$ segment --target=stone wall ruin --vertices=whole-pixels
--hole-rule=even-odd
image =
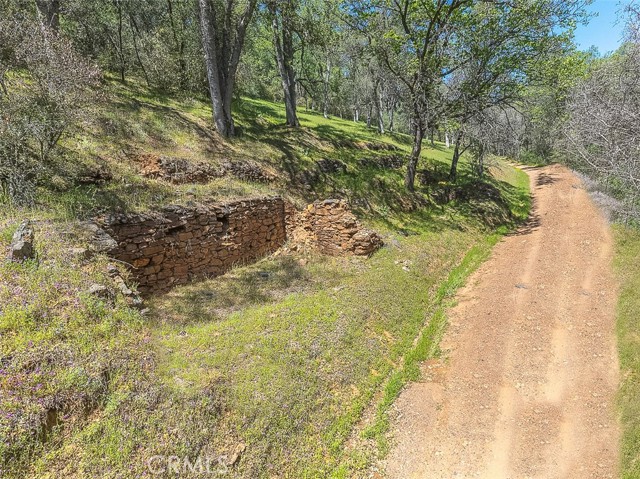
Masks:
[[[383,245],[382,238],[374,231],[364,228],[350,210],[344,200],[330,199],[322,201],[316,201],[300,213],[287,204],[287,228],[290,239],[295,243],[307,243],[318,249],[321,253],[336,256],[348,254],[369,256]]]
[[[221,275],[236,265],[249,263],[277,250],[288,240],[293,245],[303,243],[310,245],[326,255],[370,255],[383,244],[378,233],[363,228],[344,201],[338,200],[317,201],[301,212],[279,197],[266,197],[240,200],[222,204],[198,204],[190,206],[171,205],[151,213],[111,215],[97,219],[95,229],[111,240],[108,255],[129,265],[141,294],[163,293],[177,285],[184,284],[196,279]]]
[[[155,213],[112,215],[99,220],[104,230],[117,241],[118,246],[110,252],[111,256],[132,266],[132,273],[140,292],[144,294],[164,292],[176,285],[184,284],[194,279],[223,274],[235,265],[257,260],[261,257],[278,249],[286,240],[284,213],[284,201],[280,198],[255,198],[220,204],[185,206],[168,206]]]

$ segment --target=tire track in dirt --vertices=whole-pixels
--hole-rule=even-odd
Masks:
[[[458,305],[449,312],[450,324],[442,343],[444,358],[423,364],[423,381],[406,387],[391,412],[394,446],[383,466],[387,477],[401,479],[424,478],[617,478],[619,431],[613,404],[618,382],[618,367],[614,333],[616,286],[611,270],[612,240],[609,227],[578,181],[568,169],[556,165],[538,169],[529,169],[535,206],[529,223],[497,245],[490,259],[477,271],[458,295]]]

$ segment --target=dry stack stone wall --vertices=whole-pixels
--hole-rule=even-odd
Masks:
[[[134,276],[139,285],[140,292],[145,294],[163,292],[178,284],[184,284],[192,279],[223,274],[234,265],[255,260],[279,248],[286,240],[284,201],[280,198],[258,198],[219,204],[188,206],[168,206],[156,213],[117,215],[106,217],[101,222],[103,227],[119,244],[111,253],[113,257],[132,265]]]
[[[363,255],[370,255],[383,245],[382,238],[374,231],[364,228],[350,210],[345,201],[334,199],[314,202],[301,212],[297,212],[291,206],[287,204],[287,227],[289,231],[289,236],[294,243],[309,243],[325,254],[337,256],[346,254]]]

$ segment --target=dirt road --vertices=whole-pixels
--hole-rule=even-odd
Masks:
[[[442,344],[444,358],[425,363],[423,382],[413,384],[402,393],[391,412],[394,446],[384,466],[387,477],[401,479],[424,478],[577,478],[617,478],[619,431],[615,415],[614,398],[618,382],[618,366],[614,335],[615,283],[611,270],[612,240],[607,224],[572,172],[558,165],[529,170],[535,207],[530,223],[516,234],[505,238],[495,249],[491,258],[478,270],[458,296],[459,303],[449,314],[450,324]]]

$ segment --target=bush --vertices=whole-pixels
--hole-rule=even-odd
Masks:
[[[12,18],[0,20],[0,121],[0,184],[3,194],[16,204],[30,204],[33,200],[35,179],[40,168],[48,159],[69,126],[80,121],[86,113],[85,107],[92,101],[93,90],[100,78],[99,70],[89,63],[76,52],[68,41],[36,21]]]

